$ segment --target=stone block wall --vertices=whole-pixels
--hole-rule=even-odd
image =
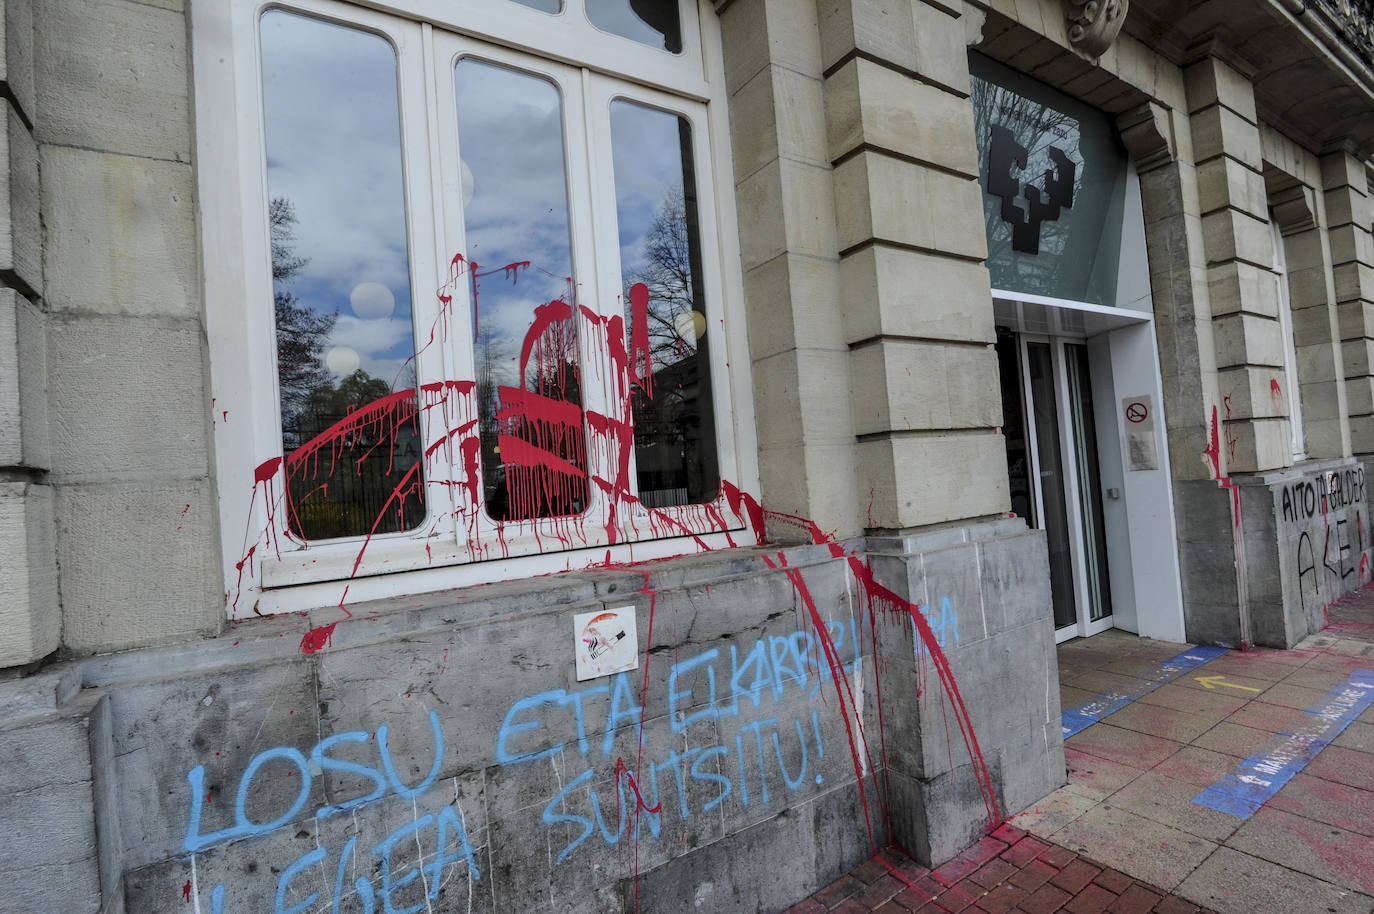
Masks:
[[[845,872],[893,835],[926,862],[942,862],[989,828],[988,795],[1005,815],[1027,806],[1064,781],[1046,567],[1040,535],[1008,520],[911,540],[854,541],[858,566],[826,547],[736,551],[648,565],[642,571],[581,573],[432,597],[407,606],[355,606],[352,620],[330,619],[328,647],[304,654],[307,628],[325,618],[279,617],[243,623],[216,639],[62,664],[29,679],[0,684],[0,817],[15,827],[6,871],[30,874],[0,887],[0,910],[168,912],[313,909],[334,903],[402,909],[430,900],[441,910],[632,911],[714,911],[779,910]],[[633,605],[638,623],[638,669],[579,683],[573,671],[574,612]],[[948,663],[980,749],[973,754],[958,737],[955,692],[940,684],[931,650],[914,641],[911,618],[868,600],[855,575],[869,558],[876,577],[917,598]],[[991,793],[983,792],[972,758],[985,760]]]
[[[57,649],[61,623],[57,602],[57,572],[54,542],[53,491],[47,474],[52,462],[48,439],[48,368],[46,354],[48,315],[42,299],[42,280],[39,164],[34,129],[35,100],[33,45],[33,12],[30,0],[5,0],[0,5],[0,162],[6,177],[0,184],[0,549],[5,557],[0,573],[0,668],[32,663]]]
[[[1343,595],[1370,582],[1374,548],[1371,532],[1365,464],[1350,458],[1309,464],[1286,472],[1244,479],[1241,485],[1241,522],[1245,545],[1245,565],[1248,571],[1248,599],[1253,642],[1260,645],[1287,649],[1326,625],[1325,607]]]
[[[182,5],[110,0],[73,4],[56,0],[30,0],[36,168],[44,175],[41,196],[34,192],[34,222],[43,217],[42,281],[34,280],[45,325],[46,396],[30,410],[47,421],[51,446],[42,485],[50,488],[60,585],[43,611],[56,619],[60,598],[63,650],[78,655],[185,640],[218,631],[222,622],[216,503],[211,482],[210,417],[194,190],[187,14]]]

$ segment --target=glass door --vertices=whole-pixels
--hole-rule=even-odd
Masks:
[[[1111,602],[1088,352],[1084,343],[1048,337],[1004,334],[999,338],[1009,471],[1014,498],[1031,525],[1046,532],[1056,641],[1089,635],[1111,627]]]

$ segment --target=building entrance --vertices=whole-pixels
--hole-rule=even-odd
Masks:
[[[1083,342],[1048,336],[1015,333],[999,327],[997,340],[1012,510],[1046,533],[1049,560],[1056,641],[1095,634],[1114,625],[1102,480],[1099,462],[1088,348]]]

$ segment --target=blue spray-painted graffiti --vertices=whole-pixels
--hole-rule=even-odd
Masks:
[[[940,606],[938,612],[928,605],[920,607],[922,614],[930,626],[939,647],[943,650],[951,638],[955,645],[959,645],[958,617],[948,596],[940,599]],[[929,653],[929,648],[924,645],[917,632],[914,617],[910,621],[914,645],[917,645],[917,650]]]
[[[654,838],[661,834],[663,816],[674,811],[684,823],[730,799],[746,808],[752,803],[768,805],[779,786],[790,792],[825,779],[819,769],[824,753],[819,710],[790,703],[790,713],[770,713],[796,697],[816,702],[831,674],[815,638],[809,631],[757,639],[747,650],[731,644],[727,653],[716,647],[675,663],[667,676],[666,707],[670,729],[685,747],[639,759],[637,776],[618,767],[613,752],[621,728],[632,725],[636,746],[640,745],[642,711],[629,675],[620,672],[612,680],[573,691],[558,689],[530,695],[511,704],[496,740],[496,761],[502,765],[518,765],[573,751],[593,763],[570,779],[542,810],[541,822],[570,836],[554,863],[559,864],[596,833],[610,847],[628,836],[637,842],[645,826]],[[849,677],[861,669],[854,621],[826,624],[837,650],[851,657],[843,666]],[[591,701],[604,702],[607,707],[600,735],[589,734],[587,707]],[[615,784],[594,786],[595,771],[609,772],[616,765]],[[701,745],[690,745],[696,736],[706,737]],[[575,739],[559,740],[559,734],[575,734]]]
[[[307,756],[289,745],[272,748],[256,754],[241,774],[235,796],[232,825],[205,835],[202,831],[205,790],[205,766],[197,766],[187,773],[191,799],[184,848],[194,854],[234,840],[265,836],[296,821],[310,800],[314,779],[328,771],[361,777],[372,785],[371,791],[350,799],[318,807],[313,816],[319,820],[372,803],[390,793],[416,804],[436,783],[444,760],[443,732],[437,712],[428,713],[434,740],[434,760],[425,778],[414,788],[405,784],[398,773],[388,743],[388,726],[380,726],[374,735],[362,730],[334,734],[319,741]],[[431,901],[438,898],[447,868],[463,862],[472,881],[481,879],[459,804],[456,800],[401,826],[369,849],[381,872],[376,884],[360,876],[350,886],[365,914],[373,914],[379,902],[383,914],[412,914],[426,907],[425,895]],[[248,804],[255,783],[264,767],[274,762],[298,785],[291,805],[269,821],[255,822],[249,817]],[[317,908],[321,894],[315,891],[287,906],[293,880],[308,868],[326,862],[330,850],[319,846],[291,861],[283,870],[276,887],[274,914],[296,914]],[[331,914],[337,913],[345,894],[345,875],[357,855],[357,835],[344,844],[337,862]],[[401,842],[429,844],[423,864],[398,873],[393,870],[393,853]],[[339,745],[372,743],[377,746],[378,768],[335,757],[329,753]],[[424,889],[417,904],[397,908],[396,893],[415,899],[416,891],[402,892],[418,879]],[[222,914],[225,891],[220,883],[211,893],[211,914]]]

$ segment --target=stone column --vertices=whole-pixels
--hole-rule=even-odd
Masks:
[[[854,480],[855,448],[848,375],[848,349],[841,326],[841,298],[830,159],[827,151],[817,10],[814,0],[735,0],[719,3],[734,154],[735,179],[758,430],[762,496],[769,509],[814,520],[820,527],[848,537],[862,532],[862,519]],[[792,541],[805,532],[785,524],[767,530],[773,540]]]
[[[1279,279],[1287,282],[1288,298],[1296,353],[1298,378],[1288,377],[1288,388],[1279,389],[1277,378],[1271,379],[1268,391],[1250,389],[1251,400],[1268,396],[1273,408],[1292,414],[1284,400],[1301,395],[1305,454],[1311,458],[1338,457],[1349,455],[1349,436],[1346,418],[1344,383],[1339,346],[1329,251],[1320,222],[1315,190],[1304,184],[1294,184],[1269,194],[1269,206],[1282,241],[1287,276]]]
[[[7,179],[0,186],[0,556],[0,668],[29,663],[57,648],[61,623],[58,603],[54,543],[53,496],[49,481],[46,341],[47,315],[40,294],[42,287],[38,155],[32,128],[35,106],[32,15],[29,0],[1,0],[0,11],[0,114],[0,154]]]
[[[1187,67],[1185,75],[1213,323],[1214,345],[1229,473],[1257,472],[1291,465],[1291,441],[1285,402],[1270,396],[1270,381],[1276,378],[1284,391],[1292,384],[1283,371],[1283,350],[1271,228],[1269,224],[1253,86],[1244,75],[1220,58],[1209,56]]]
[[[1339,150],[1322,157],[1321,166],[1341,349],[1340,369],[1345,381],[1352,450],[1358,454],[1374,453],[1374,242],[1371,238],[1371,225],[1374,215],[1365,165],[1348,151]]]
[[[821,0],[821,42],[829,157],[833,165],[842,289],[843,339],[847,345],[854,431],[858,438],[860,504],[870,503],[869,528],[896,530],[1003,513],[1009,506],[991,301],[973,119],[970,106],[965,25],[956,9],[919,0]]]
[[[206,378],[207,344],[203,321],[194,178],[187,14],[180,3],[162,6],[125,0],[33,0],[37,102],[34,120],[43,177],[43,300],[48,316],[49,408],[64,648],[78,655],[184,640],[218,631],[224,619],[215,491],[210,478],[211,413]],[[229,421],[244,421],[229,403]]]

